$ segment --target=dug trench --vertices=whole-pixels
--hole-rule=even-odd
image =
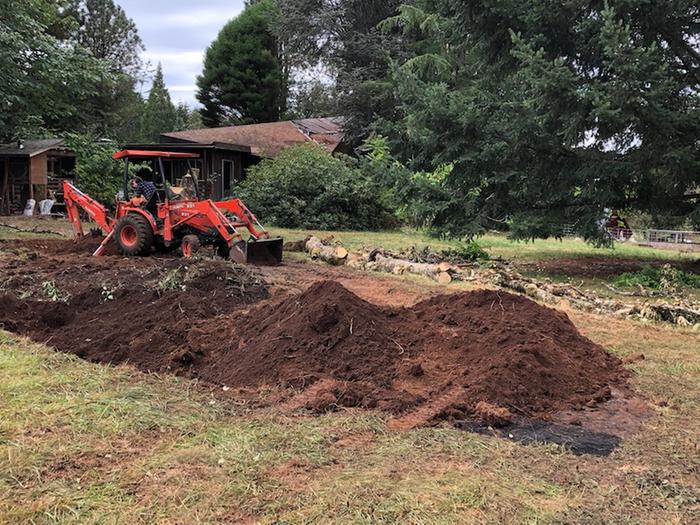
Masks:
[[[0,246],[3,294],[0,298],[0,326],[88,360],[101,363],[128,363],[146,372],[170,372],[236,391],[255,392],[261,403],[278,403],[285,412],[304,409],[317,413],[348,407],[380,410],[390,415],[389,426],[399,430],[446,421],[462,428],[507,435],[528,442],[534,433],[573,447],[591,442],[591,452],[609,451],[619,439],[568,425],[562,426],[557,414],[581,414],[609,403],[612,397],[631,397],[623,362],[581,335],[566,315],[517,295],[487,290],[438,295],[406,307],[381,306],[365,301],[334,280],[312,283],[305,291],[272,299],[269,286],[255,270],[208,258],[189,261],[173,258],[90,258],[84,251],[92,247],[56,241],[39,245],[13,244]]]

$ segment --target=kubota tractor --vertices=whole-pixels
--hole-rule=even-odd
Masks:
[[[282,261],[283,238],[272,238],[253,214],[240,199],[213,201],[209,199],[199,199],[195,184],[194,194],[178,195],[165,182],[163,159],[197,159],[199,154],[133,150],[123,150],[113,155],[114,159],[125,161],[123,197],[117,201],[115,216],[111,218],[106,207],[81,191],[68,181],[63,182],[64,197],[69,219],[72,223],[77,237],[83,236],[79,210],[83,210],[101,229],[106,236],[93,255],[98,256],[103,254],[107,244],[113,240],[122,254],[128,256],[149,254],[152,249],[171,250],[179,247],[183,256],[190,257],[203,245],[213,246],[219,255],[241,263],[276,264]],[[153,174],[156,191],[149,200],[135,196],[129,199],[129,162],[150,162],[149,172]],[[237,228],[246,228],[250,235],[246,241]]]

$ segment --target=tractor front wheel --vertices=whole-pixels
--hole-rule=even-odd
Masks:
[[[153,231],[149,222],[143,217],[135,213],[130,213],[119,219],[115,227],[114,238],[119,250],[123,255],[131,256],[146,255],[150,250],[153,243]]]
[[[200,250],[201,244],[199,238],[195,235],[187,235],[183,237],[181,245],[181,250],[183,257],[188,258],[192,257]]]

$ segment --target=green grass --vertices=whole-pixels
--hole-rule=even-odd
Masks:
[[[488,234],[476,240],[491,256],[527,260],[532,260],[563,257],[580,257],[587,256],[641,259],[690,260],[699,256],[674,251],[654,249],[630,244],[617,244],[612,248],[596,248],[578,239],[568,238],[561,240],[552,239],[529,242],[513,242],[504,235]],[[398,250],[415,245],[419,249],[427,245],[436,250],[455,248],[460,245],[459,241],[439,239],[415,230],[405,229],[398,231],[379,232],[315,231],[273,228],[270,231],[275,235],[281,235],[287,240],[300,240],[311,234],[322,238],[332,235],[350,249],[356,249],[381,247],[391,250]]]
[[[618,243],[612,248],[596,248],[578,239],[568,238],[562,240],[550,239],[531,242],[515,242],[500,234],[487,234],[476,240],[492,257],[502,257],[529,261],[548,258],[593,256],[600,257],[615,257],[637,259],[688,260],[697,259],[700,255],[683,253],[675,251],[654,249],[627,243]],[[372,248],[381,247],[391,250],[398,250],[412,246],[419,248],[429,246],[436,250],[459,248],[460,242],[456,240],[448,240],[432,237],[423,232],[406,228],[400,230],[381,232],[319,231],[277,228],[272,227],[270,231],[275,235],[281,235],[287,240],[300,240],[312,233],[322,238],[332,235],[350,249]],[[34,228],[52,230],[62,233],[64,237],[52,235],[19,232],[0,226],[0,239],[25,238],[48,238],[59,239],[72,237],[72,227],[67,220],[58,220],[37,218],[5,217],[0,222],[28,229]],[[87,222],[83,227],[87,232],[93,225]]]
[[[382,414],[352,410],[316,417],[287,414],[275,408],[255,409],[177,377],[140,374],[127,367],[95,366],[0,330],[0,523],[405,523],[428,524],[469,523],[689,523],[699,501],[695,474],[700,464],[694,442],[700,431],[700,333],[578,314],[574,319],[585,334],[623,356],[643,352],[647,359],[634,365],[633,384],[660,407],[641,432],[608,458],[577,457],[555,446],[522,446],[500,439],[477,436],[449,428],[426,428],[405,432],[388,432]]]

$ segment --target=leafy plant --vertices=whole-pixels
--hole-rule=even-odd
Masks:
[[[115,201],[115,196],[120,189],[123,175],[122,164],[112,159],[112,155],[117,149],[115,144],[98,142],[95,138],[89,135],[73,134],[68,134],[66,138],[68,146],[75,151],[77,157],[76,168],[77,182],[81,190],[100,201],[110,204]]]
[[[103,302],[111,301],[115,299],[115,295],[114,295],[117,289],[118,288],[111,288],[109,287],[105,284],[103,284],[101,292],[102,303]]]
[[[490,260],[490,255],[475,241],[471,241],[467,243],[462,244],[456,248],[450,248],[441,252],[445,259],[457,261],[467,261]]]
[[[682,288],[696,288],[700,289],[700,275],[685,272],[670,265],[666,264],[660,268],[656,267],[648,266],[637,272],[628,272],[618,276],[613,279],[613,283],[618,286],[625,287],[641,287],[668,292],[672,292]]]
[[[175,268],[167,271],[157,283],[157,289],[161,291],[177,290],[186,291],[186,286],[184,282],[184,276],[181,268]]]
[[[59,290],[54,281],[43,281],[42,284],[42,290],[45,296],[49,298],[51,301],[56,302],[60,301],[67,302],[70,298],[70,294],[62,292]]]
[[[305,144],[287,149],[273,159],[267,159],[250,169],[248,177],[241,185],[238,194],[258,214],[274,225],[283,227],[334,230],[357,230],[380,229],[390,224],[391,216],[380,198],[380,188],[372,179],[354,166],[349,158],[332,156],[319,145]]]

